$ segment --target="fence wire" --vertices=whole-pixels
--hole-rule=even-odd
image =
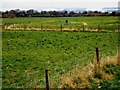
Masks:
[[[22,84],[18,84],[22,82],[27,82],[25,83],[30,82],[30,80],[34,78],[35,77],[37,76],[33,76],[37,74],[37,73],[44,72],[44,70],[40,71],[42,70],[37,70],[37,71],[30,73],[27,74],[27,73],[24,75],[19,77],[15,77],[11,79],[5,79],[1,82],[6,83],[8,83],[6,82],[10,83],[11,88],[12,87],[21,85]],[[47,69],[51,71],[57,71],[55,70],[59,69],[59,72],[55,73],[53,74],[55,75],[52,75],[53,77],[54,76],[61,73],[63,72],[67,72],[61,69],[69,68],[68,69],[68,70],[74,66],[71,66],[71,63],[75,65],[76,64],[79,62],[77,59],[82,58],[85,54],[81,54],[83,55],[77,56],[75,58],[68,60],[67,61],[57,65],[58,66],[54,66]],[[40,79],[36,80],[37,83],[41,81],[45,81],[45,77],[44,76],[40,76],[43,78],[38,78]],[[91,51],[90,50],[87,54],[86,52],[86,55],[91,55],[89,54],[93,52]],[[86,58],[88,57],[84,57],[84,58],[80,60],[80,61],[85,59]],[[65,66],[63,65],[67,64],[64,68],[60,66]],[[36,82],[31,82],[32,84]],[[41,75],[40,73],[39,75]],[[58,69],[55,69],[56,68]],[[51,77],[51,74],[50,76]]]
[[[75,58],[68,60],[67,61],[57,65],[58,66],[54,66],[47,69],[51,72],[53,71],[54,73],[53,74],[49,74],[51,78],[57,76],[61,75],[65,73],[69,73],[70,72],[72,68],[76,68],[79,63],[80,65],[80,62],[82,62],[81,65],[85,60],[89,61],[90,60],[89,57],[93,57],[94,58],[95,53],[92,52],[94,51],[90,51],[85,54],[79,55],[81,56],[76,56]],[[10,85],[12,86],[16,85],[16,81],[15,83],[14,81],[18,80],[20,81],[18,82],[17,83],[20,83],[20,82],[28,80],[32,78],[32,77],[28,75],[30,75],[34,76],[32,75],[40,72],[42,71],[41,70],[37,70],[37,71],[23,75],[24,76],[16,77],[11,79],[7,79],[3,80],[3,83],[9,81],[9,82],[12,81],[14,82]],[[38,79],[37,82],[41,81],[45,78],[41,79]],[[62,79],[60,77],[57,79]],[[45,71],[43,70],[42,70],[43,73]],[[87,56],[88,57],[85,56],[86,54]],[[18,79],[22,79],[20,80]],[[109,51],[110,53],[110,50]],[[86,57],[83,57],[84,56]],[[68,65],[65,65],[66,64]],[[65,67],[62,67],[63,66]]]
[[[89,62],[90,58],[87,57],[89,57],[93,56],[93,59],[95,54],[93,51],[90,51],[84,54],[79,55],[81,56],[76,56],[76,57],[66,61],[57,65],[50,67],[48,67],[48,70],[51,72],[49,73],[54,72],[53,74],[49,74],[49,75],[51,78],[56,77],[58,76],[59,78],[55,79],[56,80],[60,80],[62,77],[62,74],[71,72],[71,69],[77,67],[78,63],[81,64],[78,62],[83,62],[87,59],[88,59]],[[18,84],[27,80],[27,81],[31,83],[29,83],[28,84],[26,83],[27,85],[24,86],[27,87],[25,86],[29,85],[27,84],[32,85],[38,82],[41,83],[39,82],[44,82],[43,84],[45,84],[45,80],[44,73],[42,77],[41,75],[42,78],[40,78],[34,81],[35,82],[29,80],[32,80],[33,77],[33,80],[36,76],[36,73],[44,72],[44,70],[38,70],[36,71],[29,73],[25,73],[25,75],[18,77],[17,77],[10,79],[4,79],[2,82],[4,83],[9,82],[11,87],[18,86],[20,85]],[[99,57],[103,57],[102,51],[103,53],[104,49],[100,49],[100,54],[101,56]],[[107,52],[108,56],[112,54],[110,53],[114,51],[108,50],[109,53],[108,54]],[[13,28],[15,29],[15,25],[12,25],[14,26],[10,28]],[[6,26],[8,27],[13,24],[9,24],[9,25]],[[17,82],[14,82],[14,81],[18,80],[20,81]],[[4,28],[3,27],[1,24],[0,27]],[[98,28],[97,24],[96,27],[97,28]],[[59,75],[61,75],[61,77],[59,77]],[[29,76],[31,75],[34,77]],[[90,28],[92,26],[91,24]],[[88,28],[89,30],[89,25]],[[71,29],[73,28],[68,28]],[[4,27],[6,27],[5,25]],[[25,27],[24,29],[26,29]],[[22,79],[20,80],[18,79]],[[62,67],[63,66],[65,67]],[[66,69],[68,70],[65,70]],[[12,82],[13,80],[13,83]]]
[[[79,55],[81,56],[76,56],[76,57],[66,61],[55,66],[51,67],[48,68],[49,72],[49,77],[52,79],[57,80],[55,81],[57,84],[57,81],[61,80],[63,75],[68,74],[72,75],[72,72],[71,72],[74,68],[78,67],[84,63],[85,61],[89,62],[91,60],[89,59],[94,59],[95,53],[96,52],[90,51],[84,54]],[[42,84],[45,86],[45,77],[44,72],[43,74],[43,76],[38,76],[38,74],[41,75],[41,73],[39,72],[43,72],[45,71],[43,70],[41,71],[42,70],[37,70],[37,71],[23,75],[24,76],[17,77],[10,79],[6,79],[2,81],[4,83],[2,84],[7,83],[9,83],[7,84],[11,86],[9,87],[25,87],[33,85],[34,86],[32,87],[36,87],[34,85],[37,84],[37,85],[41,83]],[[108,50],[108,55],[111,51],[112,50]],[[104,49],[99,50],[101,51]]]
[[[44,30],[51,31],[105,31],[103,32],[107,31],[105,32],[114,31],[112,32],[116,31],[119,31],[118,24],[107,24],[93,25],[70,25],[72,24],[68,25],[42,25],[41,23],[41,25],[38,23],[31,23],[21,24],[23,23],[16,24],[10,23],[12,24],[5,24],[0,27],[7,29],[20,30],[41,30],[46,31]]]

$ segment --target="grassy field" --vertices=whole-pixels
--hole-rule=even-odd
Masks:
[[[71,82],[65,77],[74,75],[78,75],[73,73],[78,73],[77,69],[78,70],[83,71],[83,67],[88,67],[90,63],[94,65],[94,60],[96,60],[96,54],[95,50],[97,46],[99,49],[100,56],[100,60],[105,57],[109,56],[109,58],[116,56],[117,54],[118,47],[119,43],[118,41],[119,33],[113,32],[112,33],[106,32],[108,33],[102,32],[73,32],[51,31],[32,31],[43,26],[44,30],[51,29],[60,30],[60,25],[65,23],[66,18],[69,22],[68,25],[63,25],[63,28],[75,29],[79,30],[84,27],[82,26],[85,22],[87,24],[85,28],[88,29],[88,25],[89,25],[89,29],[93,30],[98,28],[98,25],[100,25],[100,30],[104,29],[105,30],[112,30],[114,31],[118,29],[118,17],[57,17],[47,18],[43,17],[39,18],[34,17],[30,18],[12,18],[8,19],[6,18],[2,19],[2,23],[19,23],[13,27],[18,29],[18,30],[12,29],[10,30],[4,30],[3,28],[2,37],[2,76],[3,80],[2,82],[3,88],[41,88],[45,87],[45,70],[48,69],[49,71],[49,77],[50,87],[61,87],[63,84],[62,88],[63,88],[66,81]],[[21,28],[25,28],[23,27],[29,28],[33,28],[33,30],[29,31],[23,31],[19,30]],[[106,82],[108,86],[108,84],[110,83],[104,80],[100,83],[103,83],[104,87],[105,87]],[[104,71],[107,71],[106,66],[103,66]],[[114,70],[119,70],[117,66],[116,65]],[[86,68],[87,72],[93,70],[91,69],[87,69]],[[78,89],[80,84],[76,84],[79,86],[76,86]],[[70,82],[69,88],[72,84]],[[97,87],[94,84],[93,87]],[[91,80],[91,77],[88,78]],[[110,67],[114,68],[114,67],[110,66]],[[61,78],[65,78],[64,80]],[[32,23],[27,23],[30,22]],[[24,24],[19,24],[22,23]]]
[[[83,30],[83,24],[85,24],[85,30],[97,30],[98,28],[98,24],[99,26],[99,30],[108,30],[113,31],[118,30],[118,17],[45,17],[47,18],[43,17],[35,17],[29,18],[30,17],[26,18],[16,18],[8,19],[4,18],[2,23],[4,24],[5,23],[16,23],[18,24],[12,27],[13,28],[23,28],[27,29],[25,28],[34,29],[38,28],[40,29],[42,28],[44,30],[60,30],[61,28],[60,24],[61,26],[62,24],[62,29],[64,30],[68,29],[66,30]],[[66,20],[68,20],[68,25],[64,25],[66,24],[65,21]],[[32,23],[29,23],[30,22]],[[23,24],[20,24],[21,23]]]
[[[64,24],[66,19],[67,21],[68,19],[68,23],[75,25],[82,25],[82,22],[86,22],[88,25],[92,25],[105,24],[117,24],[118,22],[118,17],[53,17],[55,18],[51,17],[46,18],[48,17],[44,18],[46,17],[39,17],[41,18],[37,17],[28,18],[30,17],[27,18],[8,18],[10,19],[6,18],[2,19],[3,21],[2,20],[3,25],[5,23],[26,23],[30,22],[35,23],[45,24],[49,25],[47,24],[52,25],[57,25]]]
[[[29,80],[33,80],[34,84],[28,84],[29,87],[34,87],[35,82],[34,80],[37,74],[28,75],[26,74],[33,73],[36,71],[40,70],[38,73],[39,79],[43,79],[41,82],[44,86],[45,85],[44,76],[44,70],[53,67],[51,70],[50,75],[54,75],[52,76],[55,77],[54,73],[56,73],[61,71],[63,72],[59,73],[59,77],[60,77],[64,74],[68,73],[73,69],[78,65],[86,64],[90,62],[94,63],[93,62],[95,55],[95,47],[99,47],[101,57],[106,56],[113,56],[117,54],[118,38],[118,33],[103,33],[75,32],[56,32],[52,31],[48,32],[30,31],[3,31],[3,50],[2,54],[3,70],[3,87],[17,87],[17,85],[21,87],[25,87],[26,82],[29,82]],[[27,80],[25,79],[29,77],[31,78],[26,81]],[[40,85],[40,81],[36,82]],[[22,77],[19,76],[23,76],[26,75],[28,76]],[[18,81],[23,80],[22,83]],[[55,85],[58,85],[59,81],[58,83],[56,79],[57,84]],[[16,79],[10,80],[12,78]],[[83,60],[81,59],[86,58]],[[66,62],[68,63],[63,63]],[[21,77],[19,78],[16,77]]]

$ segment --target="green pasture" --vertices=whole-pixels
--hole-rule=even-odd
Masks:
[[[118,17],[26,17],[28,18],[24,17],[26,18],[3,18],[2,21],[3,25],[5,23],[17,23],[16,25],[11,28],[24,28],[24,29],[28,28],[33,29],[37,28],[45,30],[61,30],[61,26],[59,25],[62,25],[62,29],[64,30],[68,29],[67,30],[69,29],[70,30],[79,30],[77,31],[83,30],[83,24],[85,24],[85,30],[97,30],[98,28],[98,24],[99,26],[99,30],[111,30],[113,31],[118,30]],[[68,24],[67,26],[65,20],[68,20]]]
[[[96,47],[98,47],[100,52],[100,57],[107,56],[113,56],[117,54],[118,40],[118,33],[107,33],[87,32],[65,32],[57,31],[59,32],[51,31],[47,32],[47,31],[3,31],[2,34],[2,43],[3,41],[2,48],[2,72],[3,80],[2,82],[3,88],[10,88],[27,87],[31,88],[35,87],[36,83],[39,87],[45,87],[45,77],[44,72],[45,74],[45,69],[49,70],[50,79],[54,77],[54,87],[56,87],[60,84],[60,80],[56,80],[64,75],[64,74],[71,73],[70,71],[76,67],[79,67],[79,65],[86,64],[93,61],[95,58],[95,51]],[[19,22],[25,20],[24,24],[28,22],[27,21],[39,22],[39,20],[43,21],[47,21],[51,19],[54,20],[59,20],[59,23],[56,23],[56,24],[64,23],[64,19],[68,19],[68,18],[60,18],[62,19],[54,18],[32,18],[34,19],[28,18],[22,18],[15,22]],[[88,19],[89,23],[93,19],[90,17],[83,17],[80,20],[77,16],[75,20],[79,20],[83,21]],[[111,18],[111,17],[106,18],[98,17],[94,17],[97,19],[102,21],[103,20],[110,21],[107,19]],[[19,18],[12,19],[10,19],[12,24],[12,20],[14,22]],[[3,23],[7,22],[8,19],[3,19]],[[112,17],[112,20],[117,20],[117,17]],[[74,20],[73,18],[69,18],[71,20],[75,21]],[[43,85],[44,86],[39,86],[39,85]],[[55,23],[51,23],[51,24],[55,24]]]
[[[101,24],[99,25],[103,24],[101,25],[106,24],[117,24],[118,22],[118,17],[26,17],[28,18],[24,17],[26,18],[3,18],[2,21],[3,25],[5,23],[29,23],[27,22],[36,23],[48,25],[56,25],[65,24],[65,20],[68,20],[68,23],[74,25],[82,25],[83,23],[84,22],[88,24],[89,25],[96,25]]]
[[[54,87],[58,87],[60,83],[60,79],[63,75],[72,74],[71,70],[77,67],[78,69],[80,65],[86,65],[94,60],[96,55],[95,54],[95,50],[97,46],[99,49],[100,54],[100,58],[108,56],[113,56],[117,54],[118,44],[118,38],[119,34],[114,32],[115,33],[91,32],[64,32],[60,31],[61,29],[61,24],[63,30],[72,30],[83,31],[83,24],[85,23],[84,29],[87,30],[97,30],[99,27],[99,30],[108,30],[113,31],[118,30],[118,17],[30,17],[24,18],[3,18],[2,20],[2,24],[9,23],[17,23],[16,25],[11,27],[11,30],[4,30],[3,28],[2,37],[2,76],[3,80],[2,82],[3,88],[32,88],[36,86],[41,87],[45,87],[45,70],[47,69],[49,70],[50,84],[52,81],[52,83]],[[23,31],[19,30],[21,27],[25,30],[28,28],[33,29],[30,31]],[[40,29],[46,30],[44,31],[31,31],[39,28]],[[68,20],[68,25],[65,25],[65,20]],[[56,31],[45,31],[47,30],[58,30]],[[15,30],[16,27],[18,30]]]

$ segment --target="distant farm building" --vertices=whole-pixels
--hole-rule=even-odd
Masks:
[[[17,16],[13,14],[5,14],[4,13],[3,18],[15,18]]]

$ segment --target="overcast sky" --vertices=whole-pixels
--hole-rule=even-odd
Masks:
[[[118,4],[119,0],[0,0],[0,11],[2,11],[14,9],[19,9],[23,10],[34,9],[39,11],[40,10],[52,8],[84,8],[93,9],[91,10],[97,9],[99,10],[105,7],[118,7]]]

